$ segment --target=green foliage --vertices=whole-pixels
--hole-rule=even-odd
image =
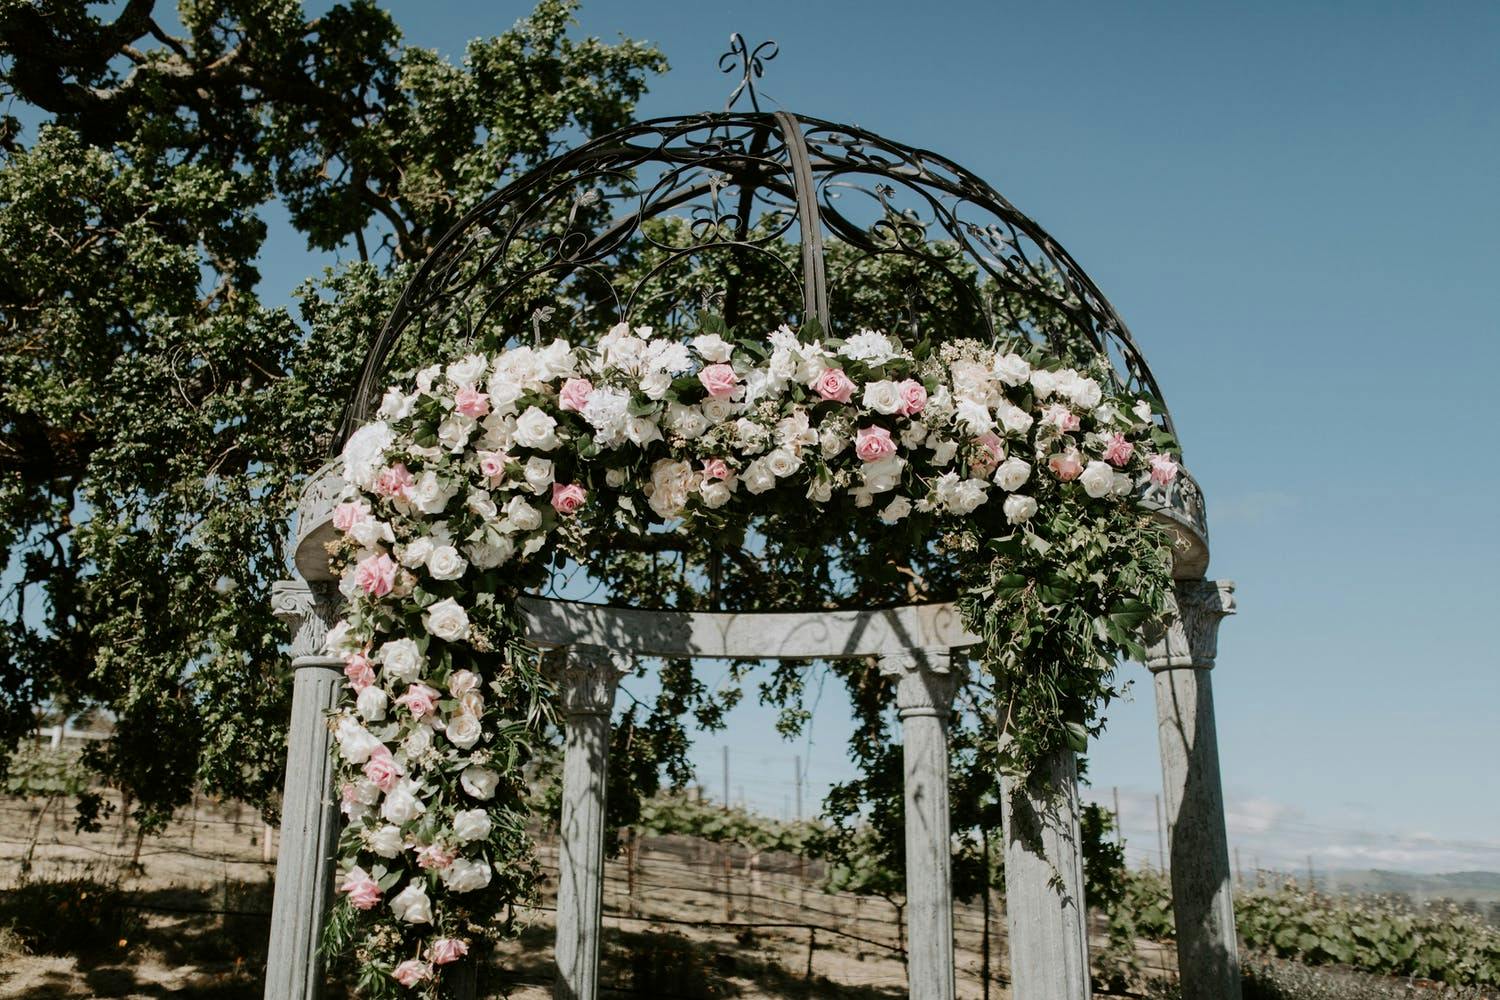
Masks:
[[[648,75],[665,67],[657,51],[628,39],[611,45],[570,35],[571,0],[544,0],[509,32],[472,42],[461,65],[403,43],[393,19],[369,0],[334,3],[313,17],[295,0],[183,0],[179,37],[151,0],[112,5],[64,0],[5,0],[0,6],[0,91],[27,116],[0,120],[0,127],[0,481],[0,745],[14,745],[43,702],[67,711],[103,706],[115,721],[112,739],[90,746],[85,765],[128,795],[147,830],[162,824],[195,784],[267,806],[280,784],[289,687],[281,649],[286,634],[269,613],[268,584],[285,574],[286,522],[304,477],[322,462],[371,332],[384,320],[415,259],[482,195],[549,154],[559,132],[599,133],[628,121]],[[313,248],[339,248],[355,259],[301,288],[296,313],[262,304],[255,290],[268,213],[284,211]]]
[[[640,835],[683,835],[741,847],[752,852],[781,851],[791,853],[804,853],[808,845],[820,832],[819,824],[804,822],[780,822],[737,808],[728,808],[681,794],[666,794],[641,802],[639,820],[635,828]]]
[[[83,766],[79,752],[65,748],[54,749],[37,745],[21,747],[8,758],[0,782],[0,794],[28,798],[36,796],[76,796],[82,794],[91,784],[91,773]]]

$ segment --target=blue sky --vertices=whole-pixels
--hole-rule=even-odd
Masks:
[[[659,43],[674,66],[642,103],[644,116],[718,108],[729,90],[714,64],[731,30],[781,42],[761,89],[790,110],[851,123],[946,154],[985,178],[1068,247],[1127,319],[1163,387],[1192,469],[1208,493],[1215,575],[1238,581],[1241,613],[1224,625],[1215,684],[1231,833],[1246,866],[1378,867],[1500,870],[1500,657],[1495,648],[1500,467],[1491,438],[1500,354],[1496,236],[1500,207],[1500,6],[1487,3],[1088,3],[594,2],[581,13],[582,31],[610,38],[622,33]],[[776,746],[765,711],[742,709],[728,733],[704,736],[697,751],[705,781],[718,793],[720,746],[730,745],[735,796],[778,815],[789,803],[793,753],[808,754],[813,791],[847,773],[842,744],[848,710],[829,684],[807,742]],[[1096,797],[1119,787],[1134,857],[1155,856],[1152,795],[1160,784],[1148,677],[1129,667],[1142,682],[1090,756]],[[465,39],[502,30],[528,9],[519,3],[388,2],[411,41],[460,58]],[[268,292],[289,288],[319,263],[281,232],[264,256]]]

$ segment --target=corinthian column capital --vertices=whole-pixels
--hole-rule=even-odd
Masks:
[[[556,651],[556,670],[562,696],[562,706],[565,715],[609,715],[612,710],[617,684],[630,670],[632,663],[630,656],[599,645],[575,644]]]
[[[296,579],[273,582],[271,593],[272,612],[275,617],[289,624],[292,630],[291,654],[293,667],[320,666],[342,663],[341,658],[326,656],[325,641],[328,632],[337,618],[341,596],[333,581],[307,581]]]
[[[1212,669],[1216,659],[1218,630],[1222,619],[1236,612],[1233,581],[1199,580],[1178,581],[1174,589],[1172,617],[1167,627],[1149,646],[1146,664],[1153,672],[1177,669]]]
[[[958,678],[954,670],[950,650],[946,648],[909,648],[896,653],[882,655],[879,659],[879,668],[882,674],[897,678],[897,704],[899,716],[904,719],[924,715],[935,716],[946,719],[950,713]]]

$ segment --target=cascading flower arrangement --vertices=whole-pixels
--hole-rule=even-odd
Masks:
[[[860,517],[932,538],[977,567],[962,606],[996,681],[1012,681],[1006,726],[1031,726],[1031,742],[1010,740],[1012,763],[1023,768],[1062,733],[1070,739],[1087,721],[1061,703],[1107,700],[1114,653],[1136,650],[1133,628],[1159,607],[1169,557],[1137,500],[1143,492],[1170,490],[1178,472],[1171,440],[1156,424],[1151,401],[1124,393],[1101,360],[1080,370],[1032,350],[1026,354],[969,340],[911,344],[868,330],[843,339],[782,327],[763,339],[743,338],[711,319],[687,342],[621,324],[588,348],[557,340],[428,368],[386,393],[376,419],[351,435],[341,457],[349,495],[333,512],[340,540],[332,549],[349,609],[327,638],[329,650],[345,658],[349,695],[332,719],[346,826],[339,847],[338,902],[327,943],[357,958],[365,995],[441,994],[442,970],[477,946],[504,907],[527,896],[533,885],[520,770],[544,714],[545,685],[519,643],[514,598],[542,580],[559,552],[586,562],[592,545],[622,534],[719,529],[793,504],[826,518]],[[1040,661],[1081,652],[1067,677]],[[1017,680],[1040,685],[1029,711]]]

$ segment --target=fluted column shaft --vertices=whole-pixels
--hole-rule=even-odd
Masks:
[[[327,714],[335,707],[340,692],[342,659],[324,654],[324,639],[337,614],[339,595],[333,583],[286,581],[273,584],[272,599],[275,616],[292,624],[295,633],[291,647],[294,682],[289,738],[265,988],[266,1000],[314,1000],[323,994],[323,975],[318,949],[331,900],[339,816],[335,794]]]
[[[1232,885],[1210,674],[1216,658],[1218,628],[1223,618],[1235,612],[1232,582],[1197,580],[1179,582],[1175,592],[1176,618],[1149,651],[1147,663],[1154,676],[1171,867],[1170,871],[1179,956],[1180,979],[1184,1000],[1239,1000],[1241,988]]]
[[[903,739],[907,905],[909,936],[908,980],[911,1000],[953,1000],[955,993],[947,728],[955,685],[948,649],[915,649],[881,658],[880,669],[898,678],[897,701]]]
[[[606,787],[611,712],[617,684],[629,661],[599,646],[575,645],[562,652],[560,665],[565,732],[555,956],[558,970],[553,994],[557,1000],[597,1000],[603,888]]]

